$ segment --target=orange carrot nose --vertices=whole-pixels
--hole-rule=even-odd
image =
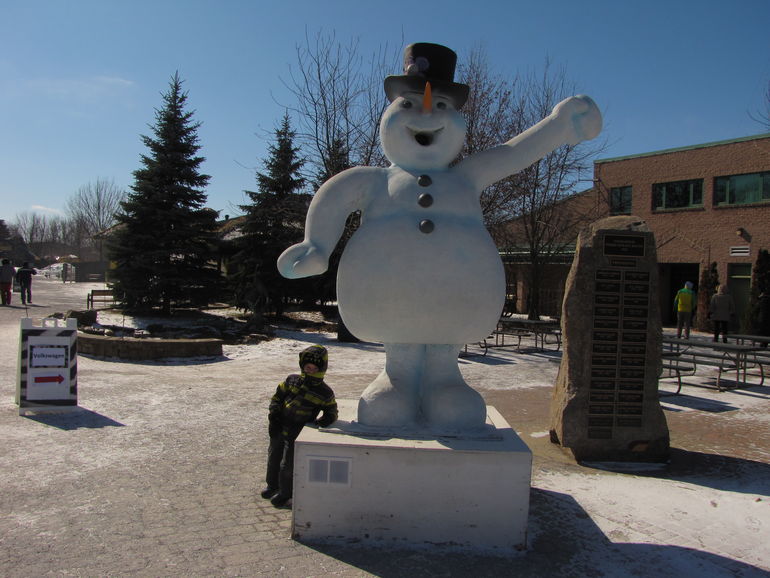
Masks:
[[[430,82],[426,82],[423,100],[423,113],[427,114],[432,112],[432,95]]]

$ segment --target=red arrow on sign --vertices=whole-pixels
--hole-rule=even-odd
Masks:
[[[64,381],[64,377],[61,375],[54,376],[38,376],[34,377],[34,383],[47,383],[54,382],[61,383]]]

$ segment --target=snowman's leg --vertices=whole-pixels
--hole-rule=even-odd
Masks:
[[[486,422],[486,404],[481,395],[467,384],[462,376],[457,361],[462,345],[428,345],[426,352],[426,365],[422,383],[422,410],[430,427],[453,430],[466,430],[482,428]]]
[[[415,424],[420,410],[419,386],[423,370],[425,354],[425,346],[420,344],[385,344],[386,359],[384,370],[362,393],[358,406],[358,421],[364,425],[381,426],[399,426]]]

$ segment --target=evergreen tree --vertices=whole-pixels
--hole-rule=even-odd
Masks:
[[[269,157],[264,163],[265,172],[256,172],[258,191],[245,191],[252,203],[240,206],[246,218],[242,228],[243,236],[237,239],[237,250],[229,265],[231,283],[233,287],[236,307],[252,312],[253,322],[260,323],[262,314],[270,309],[282,314],[284,304],[289,293],[289,282],[279,274],[276,263],[279,256],[289,246],[302,241],[304,216],[309,200],[308,195],[299,194],[306,181],[299,173],[305,161],[298,156],[299,148],[294,146],[295,133],[291,129],[289,117],[286,113],[275,133],[275,142],[269,148]],[[294,281],[294,288],[302,285]]]
[[[323,159],[323,163],[322,167],[316,175],[314,181],[314,185],[316,189],[320,188],[325,182],[337,174],[351,167],[349,150],[346,147],[343,139],[339,137],[334,138],[326,156]]]
[[[761,304],[760,296],[765,295],[770,295],[770,252],[765,249],[760,249],[757,256],[753,269],[749,306],[746,311],[746,315],[743,321],[745,331],[752,334],[762,334],[763,329],[762,325]]]
[[[0,219],[0,240],[3,241],[10,239],[11,233],[9,229],[4,220]]]
[[[128,310],[147,310],[158,306],[164,314],[169,314],[173,307],[206,304],[220,288],[219,274],[214,264],[216,212],[203,206],[207,198],[204,190],[210,178],[198,170],[205,159],[197,154],[200,149],[197,133],[200,123],[193,121],[193,112],[186,111],[187,93],[182,91],[182,81],[176,72],[163,96],[163,107],[155,111],[155,125],[151,127],[154,136],[141,136],[149,152],[141,157],[143,168],[135,171],[132,189],[116,217],[118,226],[109,246],[110,256],[117,266],[113,273],[113,291]]]

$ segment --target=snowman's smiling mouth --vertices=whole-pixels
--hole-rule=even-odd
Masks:
[[[435,130],[417,130],[410,128],[409,129],[413,137],[418,144],[422,146],[430,146],[434,141],[437,135],[442,131],[443,131],[443,127]]]

